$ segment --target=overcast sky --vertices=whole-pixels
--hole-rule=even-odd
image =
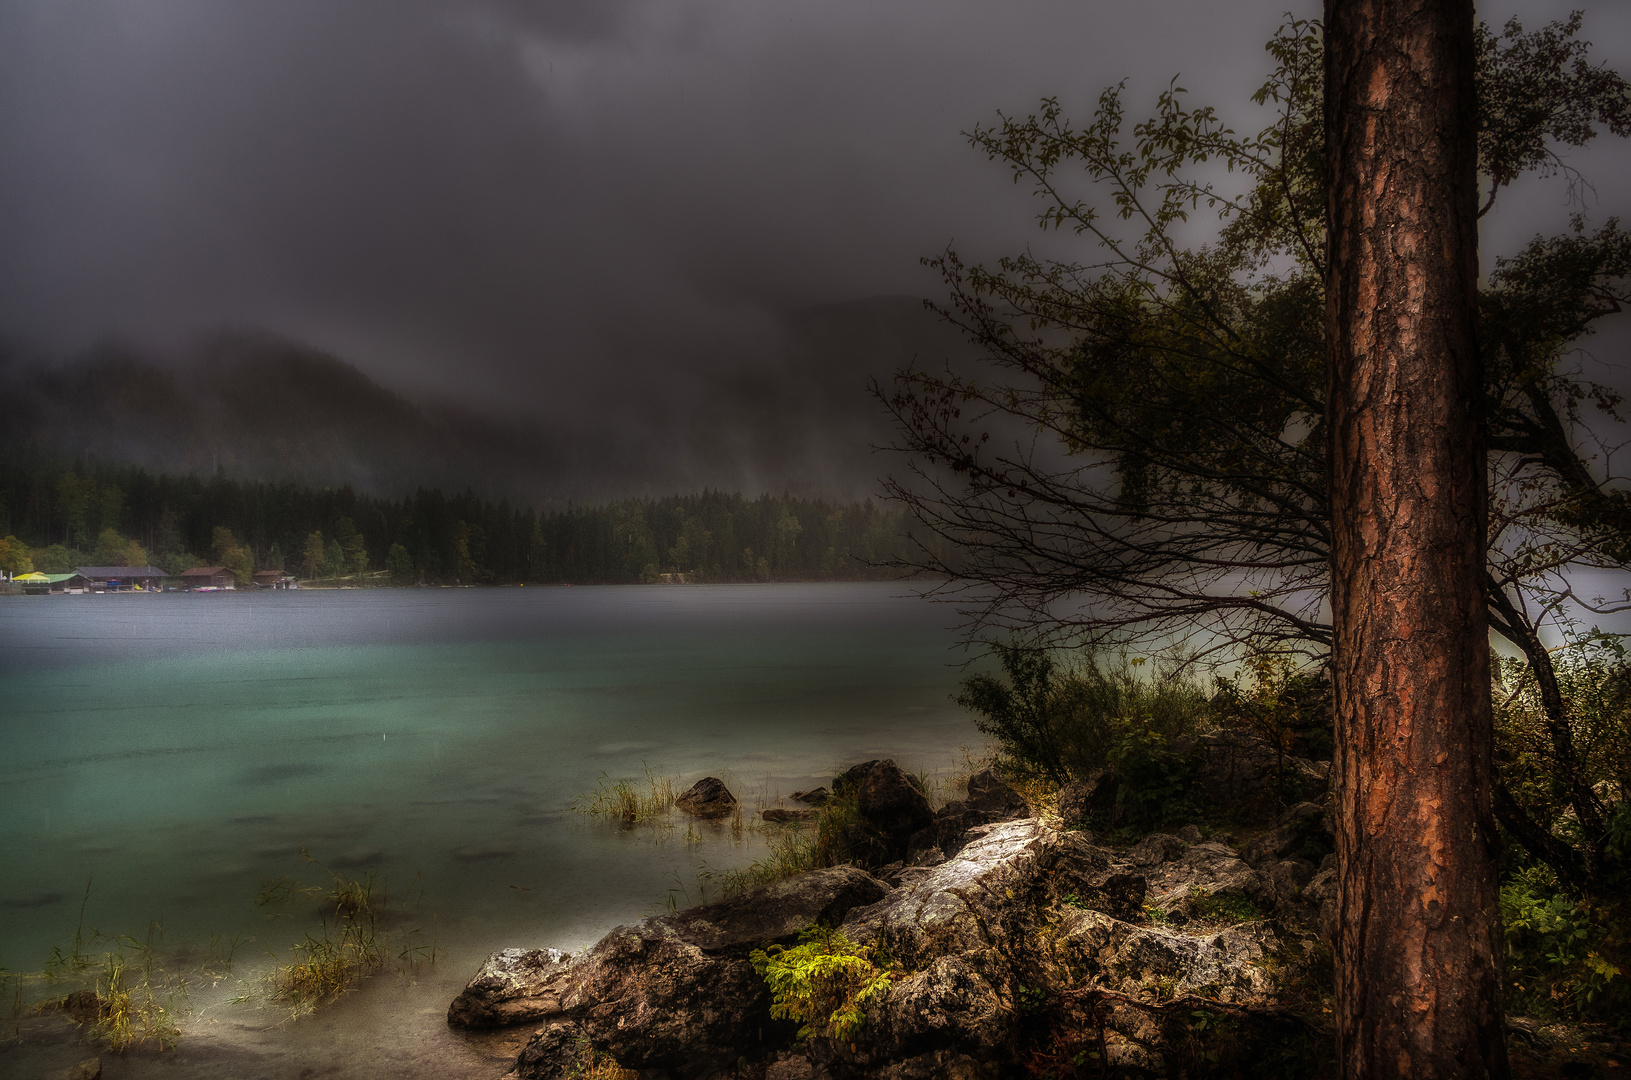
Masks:
[[[263,327],[333,351],[386,382],[550,417],[591,413],[656,390],[684,402],[773,349],[779,312],[882,294],[935,295],[939,283],[917,260],[954,242],[974,259],[1016,250],[1037,237],[1027,194],[970,148],[958,132],[1056,93],[1084,117],[1102,86],[1129,77],[1135,113],[1176,73],[1198,102],[1217,102],[1242,131],[1259,123],[1246,97],[1269,69],[1262,44],[1281,19],[1287,0],[1104,2],[921,0],[146,0],[0,0],[0,335],[36,355],[65,355],[110,335],[166,346],[221,323]],[[1561,186],[1510,198],[1492,239],[1504,241],[1566,220]],[[1630,154],[1615,146],[1572,158],[1598,185],[1597,219],[1625,208]],[[1631,69],[1631,5],[1615,2],[1587,11],[1586,33],[1600,58]],[[1518,11],[1530,26],[1567,15],[1568,3],[1506,3],[1481,9],[1492,22]]]

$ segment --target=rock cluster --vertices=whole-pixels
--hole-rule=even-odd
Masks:
[[[875,875],[851,866],[812,871],[713,904],[620,927],[576,957],[549,950],[508,950],[491,958],[448,1012],[454,1025],[538,1024],[511,1074],[517,1080],[556,1080],[606,1062],[670,1080],[799,1080],[992,1078],[1014,1074],[1020,1052],[1050,1009],[1084,1008],[1097,1026],[1094,1053],[1117,1075],[1162,1075],[1182,1066],[1164,1005],[1234,1009],[1235,1024],[1303,962],[1313,939],[1255,914],[1307,912],[1310,884],[1291,886],[1308,866],[1310,811],[1293,807],[1250,864],[1236,851],[1189,828],[1116,852],[1094,844],[1088,834],[1055,828],[1025,813],[1023,800],[992,775],[971,779],[968,799],[934,814],[892,762],[869,762],[834,782],[836,796],[856,795],[908,859]],[[796,942],[799,931],[814,923],[836,927],[850,941],[873,946],[894,973],[888,990],[868,1002],[860,1031],[840,1041],[818,1034],[795,1043],[795,1024],[770,1017],[770,993],[747,959],[751,950]],[[1221,900],[1242,905],[1227,919],[1206,906]]]

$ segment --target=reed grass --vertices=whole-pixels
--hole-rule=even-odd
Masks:
[[[641,1074],[637,1071],[622,1068],[613,1057],[598,1051],[590,1051],[587,1056],[588,1060],[579,1065],[581,1072],[574,1075],[581,1076],[581,1080],[637,1080]]]
[[[91,1026],[95,1034],[113,1052],[120,1053],[151,1043],[161,1050],[174,1046],[180,1035],[180,1030],[173,1021],[167,1003],[161,1002],[155,982],[154,953],[151,942],[138,942],[127,936],[121,936],[117,950],[104,954],[103,965],[92,992],[95,1000],[95,1018]],[[133,949],[133,955],[127,955],[125,947]]]
[[[643,778],[622,778],[614,781],[603,771],[594,790],[574,800],[571,810],[587,816],[608,818],[629,829],[639,825],[654,825],[665,822],[675,799],[676,777],[655,773],[645,765]]]
[[[164,937],[162,924],[151,923],[145,940],[126,934],[108,936],[86,926],[85,917],[94,884],[88,881],[72,943],[53,947],[43,970],[31,972],[0,971],[0,990],[12,995],[14,1012],[65,1012],[114,1054],[146,1046],[166,1050],[181,1038],[175,1003],[186,999],[189,980],[199,977],[214,984],[224,978],[248,938],[212,936],[201,964],[177,959],[167,967],[160,964],[157,943]],[[286,876],[263,882],[256,898],[261,905],[279,907],[319,899],[322,925],[291,946],[287,961],[268,950],[275,964],[264,982],[272,998],[293,1002],[296,1015],[308,1011],[394,961],[405,974],[421,963],[434,963],[440,951],[434,916],[427,941],[423,926],[388,932],[386,882],[371,872],[357,878],[329,870],[301,849],[302,861],[319,868],[330,878],[327,886],[307,885]],[[25,987],[51,987],[46,998],[25,1006]],[[227,1004],[246,1004],[264,995],[260,989],[229,998]]]
[[[287,962],[268,949],[276,965],[267,977],[274,998],[292,1003],[298,1016],[354,987],[360,980],[383,969],[393,956],[385,914],[389,899],[386,884],[371,871],[358,879],[328,869],[302,848],[301,859],[330,876],[329,887],[307,886],[286,877],[264,883],[258,899],[263,904],[284,904],[296,899],[322,895],[322,919],[319,931],[307,931],[304,939],[291,945]],[[434,963],[439,950],[433,918],[430,943],[413,940],[424,932],[420,926],[403,932],[394,957],[402,964]]]
[[[69,947],[55,946],[42,972],[7,974],[18,983],[13,1010],[21,1012],[23,983],[57,983],[89,979],[89,986],[47,998],[32,1006],[35,1012],[64,1012],[85,1028],[111,1052],[120,1053],[150,1045],[162,1051],[174,1045],[181,1035],[170,1013],[175,996],[185,993],[184,979],[157,966],[155,940],[163,937],[162,924],[150,923],[145,941],[126,934],[106,936],[92,928],[87,935],[84,917],[94,883],[88,880],[73,941]],[[105,942],[110,948],[97,948]]]
[[[887,844],[874,827],[861,815],[853,797],[835,796],[819,807],[816,819],[808,824],[796,823],[774,831],[767,838],[767,854],[744,867],[719,872],[705,866],[699,872],[699,881],[714,883],[727,896],[757,885],[764,884],[810,870],[845,864],[876,868],[888,858]]]

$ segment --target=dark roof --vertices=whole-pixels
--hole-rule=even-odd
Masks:
[[[139,567],[117,566],[94,567],[96,566],[75,568],[78,573],[90,578],[161,578],[171,576],[162,569],[150,566]]]
[[[212,567],[198,567],[184,571],[180,576],[184,577],[212,577],[223,572],[227,572],[227,568],[219,566]]]
[[[280,578],[288,576],[293,576],[282,570],[269,570],[257,571],[254,575],[255,578],[268,577]]]

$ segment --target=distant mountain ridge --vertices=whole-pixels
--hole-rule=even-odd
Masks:
[[[211,336],[192,363],[163,365],[122,346],[103,346],[71,365],[35,371],[12,383],[13,441],[44,452],[141,466],[156,472],[209,475],[218,469],[237,479],[300,482],[320,487],[351,485],[372,493],[399,494],[423,485],[459,489],[469,486],[485,494],[539,495],[538,467],[552,456],[550,447],[534,433],[484,417],[422,407],[332,355],[264,333],[233,331]]]
[[[860,498],[876,490],[875,478],[889,467],[871,449],[891,438],[887,413],[867,394],[867,384],[911,363],[934,365],[967,345],[913,297],[881,297],[793,312],[784,318],[784,341],[755,362],[713,378],[693,404],[654,417],[641,425],[622,417],[581,416],[557,404],[559,416],[509,421],[468,406],[412,400],[330,353],[262,331],[230,330],[214,333],[181,361],[155,359],[130,346],[103,345],[64,365],[2,372],[10,418],[0,440],[52,457],[86,458],[178,475],[206,475],[355,489],[380,496],[400,496],[425,486],[541,505],[700,490],[787,491]]]

